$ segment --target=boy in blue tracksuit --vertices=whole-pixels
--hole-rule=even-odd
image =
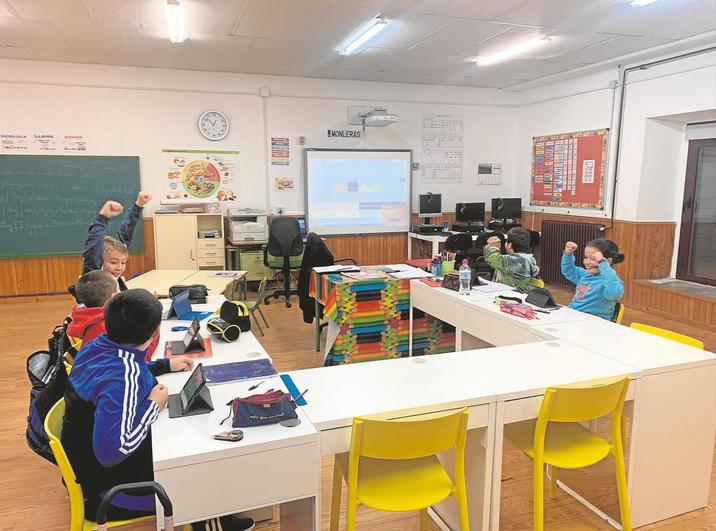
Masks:
[[[134,231],[143,207],[151,200],[151,195],[145,191],[140,191],[134,204],[125,216],[118,233],[117,237],[106,234],[107,226],[110,219],[120,215],[123,211],[123,207],[120,203],[113,201],[108,201],[103,205],[94,221],[90,225],[83,255],[83,274],[93,270],[102,269],[110,273],[117,279],[121,291],[125,291],[127,287],[121,277],[125,270],[128,259],[128,247],[131,243]]]
[[[613,241],[600,238],[589,242],[585,247],[583,260],[584,268],[575,266],[575,258],[573,254],[578,246],[573,242],[566,242],[561,262],[562,274],[569,280],[577,285],[576,293],[568,307],[609,320],[613,318],[616,302],[623,296],[624,290],[623,282],[611,266],[624,261],[624,255],[618,252],[618,247]]]
[[[162,307],[158,300],[145,289],[132,289],[116,295],[105,304],[104,316],[107,333],[100,335],[81,349],[74,362],[65,396],[66,410],[63,423],[62,443],[85,495],[85,518],[94,519],[102,494],[115,485],[153,479],[150,427],[167,404],[168,392],[165,386],[157,383],[155,376],[171,371],[187,371],[192,369],[193,361],[185,357],[162,359],[147,364],[144,360],[146,349],[157,333],[161,321]],[[109,513],[109,519],[122,519],[155,513],[154,496],[133,496],[121,494],[114,498]]]

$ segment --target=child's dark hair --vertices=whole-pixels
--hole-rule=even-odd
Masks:
[[[161,322],[162,306],[158,299],[145,289],[130,289],[116,295],[106,303],[104,311],[105,326],[108,338],[113,342],[125,345],[142,345],[150,339]]]
[[[624,254],[618,252],[619,250],[617,244],[609,239],[599,238],[586,243],[586,247],[591,247],[600,251],[604,258],[612,258],[612,264],[618,264],[624,260]]]
[[[75,285],[77,300],[88,308],[99,307],[103,306],[108,299],[118,290],[117,282],[111,274],[102,270],[95,270],[84,274],[78,280]]]
[[[514,227],[507,232],[507,242],[511,243],[514,252],[522,253],[526,253],[530,251],[531,236],[529,231],[521,227]]]

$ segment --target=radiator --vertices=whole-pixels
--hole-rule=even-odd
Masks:
[[[591,224],[557,221],[543,221],[541,237],[539,247],[539,263],[542,279],[546,282],[569,286],[573,285],[561,273],[560,264],[565,242],[574,241],[579,247],[575,254],[576,265],[581,267],[584,248],[587,242],[598,238],[603,237],[603,226],[598,224]]]

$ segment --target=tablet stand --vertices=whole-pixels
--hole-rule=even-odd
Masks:
[[[169,418],[173,418],[198,415],[212,412],[214,410],[209,388],[205,385],[204,385],[196,397],[189,406],[186,411],[182,411],[182,407],[181,403],[180,394],[170,395],[168,398],[168,404]]]

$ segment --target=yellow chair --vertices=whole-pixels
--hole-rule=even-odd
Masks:
[[[247,300],[241,301],[245,304],[254,320],[255,323],[262,337],[264,336],[264,333],[255,314],[256,310],[260,315],[267,329],[269,326],[265,317],[261,310],[260,306],[264,301],[265,294],[268,278],[265,274],[259,285],[256,300]]]
[[[452,495],[457,500],[461,530],[469,530],[464,464],[468,410],[464,408],[458,412],[441,415],[435,415],[413,420],[385,420],[362,418],[355,418],[353,422],[350,451],[336,456],[334,466],[330,530],[337,531],[339,526],[342,478],[346,478],[347,487],[346,531],[355,530],[356,510],[360,504],[379,510],[393,512],[420,511],[420,531],[428,531],[427,508]],[[454,471],[455,483],[434,454],[455,448]]]
[[[617,324],[621,324],[625,309],[624,305],[620,302],[616,302],[614,312],[612,319],[612,321],[616,323]]]
[[[544,530],[544,464],[550,465],[550,497],[556,497],[556,469],[572,469],[585,467],[601,461],[611,453],[614,459],[622,527],[624,531],[631,531],[623,447],[622,416],[624,401],[630,377],[597,381],[590,385],[550,387],[546,390],[537,419],[506,425],[504,434],[526,454],[533,459],[533,495],[534,503],[533,514],[534,530],[540,531]],[[579,422],[604,416],[611,413],[611,443],[582,426]]]
[[[49,411],[45,420],[44,427],[50,441],[50,446],[61,473],[70,498],[70,531],[88,531],[97,529],[97,524],[84,518],[84,501],[82,490],[60,440],[65,409],[64,399],[60,399]],[[114,527],[154,519],[153,515],[126,520],[108,522],[108,527]]]
[[[697,348],[704,349],[704,343],[698,339],[654,326],[633,322],[631,324],[631,328],[653,334]]]
[[[529,278],[529,284],[536,287],[540,288],[544,288],[545,284],[543,280],[538,278]]]

